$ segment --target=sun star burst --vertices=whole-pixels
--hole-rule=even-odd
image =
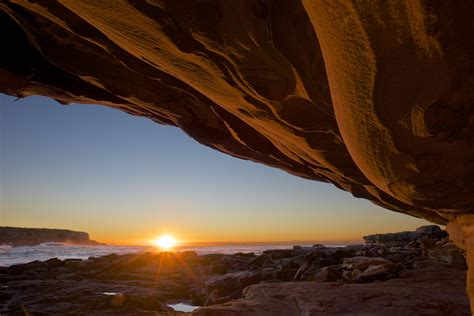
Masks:
[[[153,244],[157,247],[164,251],[168,251],[173,249],[176,246],[177,242],[175,238],[173,236],[169,235],[163,235],[153,241]]]

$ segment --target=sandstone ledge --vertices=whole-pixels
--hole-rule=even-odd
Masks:
[[[134,115],[146,116],[159,123],[177,126],[200,143],[233,156],[266,164],[306,178],[327,182],[391,210],[445,224],[461,214],[472,214],[474,202],[474,121],[473,117],[474,46],[470,40],[474,34],[474,8],[470,1],[305,1],[178,1],[168,0],[146,1],[85,0],[39,1],[15,0],[0,2],[0,27],[4,32],[4,46],[0,51],[0,91],[20,98],[32,95],[44,95],[63,103],[93,103],[116,108]]]
[[[243,298],[219,305],[203,307],[192,314],[201,316],[214,315],[321,315],[448,315],[470,315],[469,301],[465,292],[465,270],[453,268],[442,264],[427,261],[419,263],[417,268],[411,272],[406,274],[402,278],[367,284],[354,284],[306,282],[270,283],[254,285],[246,289]]]

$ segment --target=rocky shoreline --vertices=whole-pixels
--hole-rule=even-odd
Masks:
[[[251,253],[197,255],[193,252],[174,253],[170,252],[121,255],[112,255],[84,260],[51,260],[0,268],[0,314],[20,314],[45,315],[65,313],[95,315],[117,314],[126,315],[143,315],[159,313],[169,315],[182,314],[167,305],[180,302],[201,306],[192,313],[198,315],[318,315],[348,313],[374,314],[384,312],[391,314],[411,313],[433,315],[470,315],[469,304],[465,289],[466,266],[462,252],[448,240],[446,232],[435,226],[424,226],[413,232],[365,236],[366,244],[343,247],[327,247],[320,245],[309,247],[296,246],[291,249],[267,250],[258,255]]]

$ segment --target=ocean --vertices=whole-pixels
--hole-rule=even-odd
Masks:
[[[6,245],[0,245],[0,266],[9,266],[31,262],[36,260],[45,261],[52,258],[65,259],[87,259],[90,257],[98,257],[108,255],[114,253],[119,255],[124,254],[157,251],[157,248],[149,246],[121,246],[109,245],[91,246],[71,245],[56,243],[45,243],[34,246],[11,247]],[[191,250],[197,252],[199,255],[217,253],[230,254],[241,252],[246,253],[252,252],[256,254],[261,254],[264,250],[271,249],[291,249],[293,245],[270,245],[267,244],[263,245],[254,245],[198,246],[177,246],[174,251],[186,251]],[[342,247],[346,245],[327,245],[333,247]],[[303,246],[312,246],[310,245],[300,245]]]

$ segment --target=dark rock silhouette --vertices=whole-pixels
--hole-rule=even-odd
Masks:
[[[363,237],[366,243],[375,244],[381,244],[395,246],[405,246],[410,243],[418,240],[423,238],[436,237],[440,237],[440,238],[448,236],[447,232],[443,230],[438,226],[434,225],[427,225],[419,227],[416,231],[410,231],[394,233],[378,234],[369,235]]]
[[[79,232],[70,230],[62,229],[29,228],[7,227],[0,227],[0,244],[10,245],[14,247],[19,246],[32,246],[44,243],[50,242],[65,243],[87,245],[101,245],[101,243],[89,239],[89,234],[85,232]]]

